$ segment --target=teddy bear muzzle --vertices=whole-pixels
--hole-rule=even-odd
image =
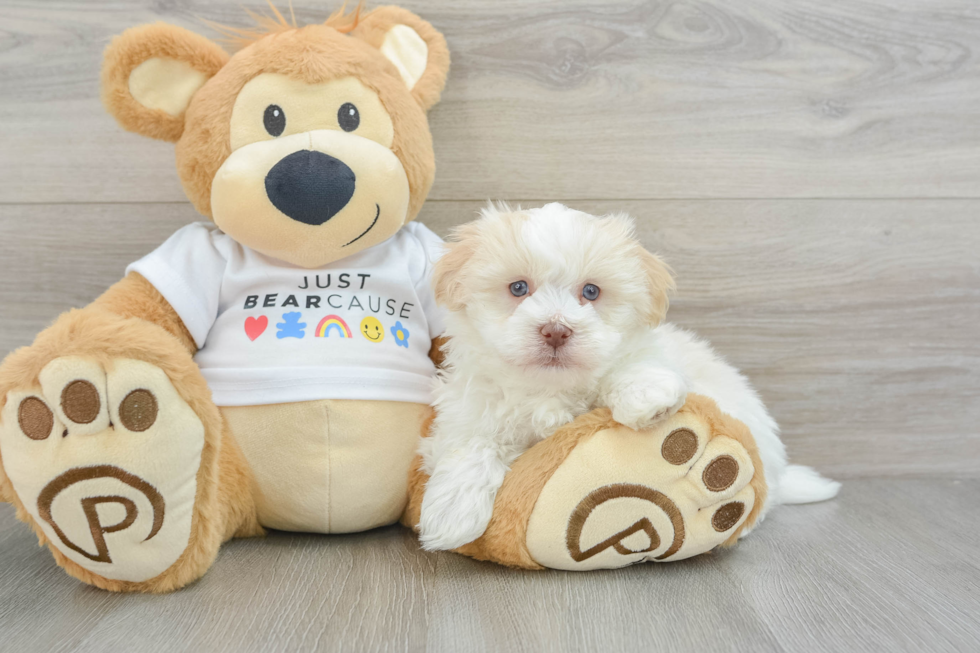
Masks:
[[[349,202],[355,191],[356,176],[351,168],[342,161],[325,153],[313,150],[300,150],[284,157],[270,169],[265,179],[265,189],[270,202],[281,212],[292,219],[305,224],[316,226],[324,224],[344,208]]]

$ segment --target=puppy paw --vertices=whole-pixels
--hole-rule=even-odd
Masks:
[[[649,374],[617,385],[609,395],[608,402],[614,420],[633,429],[642,430],[650,427],[664,419],[673,415],[685,404],[687,393],[686,384],[680,376],[666,371],[653,377]]]
[[[561,426],[575,420],[575,415],[572,411],[568,410],[566,403],[556,398],[542,400],[535,408],[531,416],[531,425],[535,432],[542,434],[544,436],[548,435]]]
[[[492,515],[494,496],[486,491],[469,488],[453,488],[441,487],[438,481],[433,485],[431,478],[423,499],[419,524],[419,538],[423,549],[431,551],[455,549],[479,538],[485,531]]]

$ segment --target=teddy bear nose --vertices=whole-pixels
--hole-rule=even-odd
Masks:
[[[540,332],[547,344],[556,349],[565,345],[567,340],[573,333],[571,329],[561,324],[555,323],[548,323],[541,327]]]
[[[355,175],[347,165],[338,159],[318,151],[302,150],[286,156],[273,166],[265,178],[265,185],[268,198],[277,209],[289,217],[303,223],[316,226],[325,223],[345,207],[355,191]]]

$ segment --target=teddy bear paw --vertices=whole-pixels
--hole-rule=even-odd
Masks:
[[[54,548],[84,569],[108,579],[141,583],[162,573],[176,561],[188,546],[204,437],[204,424],[177,392],[163,370],[146,362],[128,359],[113,359],[105,366],[90,358],[66,357],[53,359],[41,370],[37,385],[10,390],[0,416],[0,452],[6,473],[19,500]]]
[[[736,438],[714,431],[713,423],[683,411],[647,431],[638,431],[612,423],[576,446],[544,486],[527,523],[527,549],[533,559],[542,566],[570,570],[614,568],[645,561],[676,561],[703,553],[727,542],[733,542],[766,492],[760,464],[754,464],[748,449]]]

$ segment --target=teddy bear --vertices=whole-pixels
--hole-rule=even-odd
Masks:
[[[130,29],[114,39],[104,53],[101,96],[107,109],[127,131],[176,143],[176,167],[188,199],[211,222],[190,224],[127,270],[126,276],[86,308],[66,312],[27,347],[10,354],[0,370],[0,498],[13,503],[65,571],[85,582],[108,590],[166,592],[183,586],[205,573],[225,539],[263,534],[265,528],[328,533],[360,531],[396,522],[406,507],[410,467],[428,406],[441,326],[428,276],[442,240],[414,220],[433,182],[435,165],[427,112],[439,99],[450,65],[446,40],[430,24],[400,7],[381,7],[369,12],[336,13],[323,23],[297,27],[278,14],[259,29],[235,34],[248,43],[231,57],[213,41],[174,25],[153,24]]]
[[[446,39],[428,23],[400,7],[380,7],[369,12],[337,13],[322,23],[298,27],[278,14],[259,29],[234,31],[244,47],[231,56],[210,40],[178,26],[155,24],[132,28],[114,39],[105,52],[102,79],[103,103],[125,130],[175,143],[177,171],[188,198],[207,221],[186,226],[129,269],[123,278],[87,307],[67,312],[0,365],[0,499],[12,504],[67,573],[84,582],[111,591],[169,592],[201,578],[230,538],[262,535],[267,528],[320,533],[357,532],[397,522],[415,526],[425,479],[414,456],[431,419],[430,396],[443,327],[429,278],[442,241],[415,220],[434,180],[435,162],[426,112],[438,101],[450,67]],[[766,481],[750,432],[706,399],[695,397],[653,433],[636,433],[614,423],[606,410],[583,415],[517,460],[499,492],[488,532],[458,552],[516,567],[589,569],[687,557],[733,541],[757,519],[766,498]],[[740,462],[710,474],[697,465],[715,437],[734,444]],[[688,476],[709,479],[708,488],[684,494]]]

